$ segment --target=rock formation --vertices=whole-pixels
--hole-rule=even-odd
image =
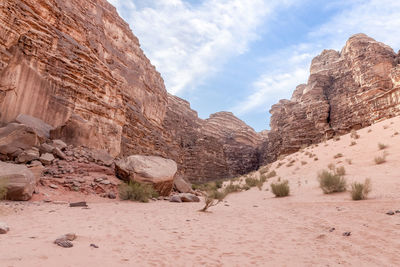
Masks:
[[[324,50],[319,56],[315,57],[312,61],[308,83],[300,85],[296,88],[290,100],[282,100],[271,108],[271,130],[267,135],[267,141],[264,145],[264,161],[274,161],[278,155],[290,153],[296,151],[303,145],[319,142],[325,138],[346,133],[354,129],[365,127],[377,121],[395,116],[400,114],[400,75],[399,56],[389,47],[363,34],[357,34],[350,38],[341,52],[330,50]]]
[[[114,7],[105,0],[72,0],[68,1],[50,0],[9,0],[0,2],[0,125],[16,121],[37,124],[36,118],[43,121],[42,130],[53,139],[61,139],[71,145],[106,151],[114,157],[124,157],[132,155],[154,155],[172,159],[178,163],[178,173],[190,181],[203,181],[234,176],[256,169],[259,163],[258,145],[261,139],[252,129],[229,113],[218,113],[205,120],[201,120],[186,101],[167,94],[161,77],[141,50],[138,39],[134,36],[129,27],[118,15]],[[47,155],[41,160],[48,164],[52,156]],[[56,157],[64,157],[60,152]]]

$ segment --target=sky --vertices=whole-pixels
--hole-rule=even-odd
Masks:
[[[354,34],[363,33],[390,46],[397,52],[400,47],[400,1],[393,0],[209,0],[109,0],[117,9],[121,17],[128,22],[133,32],[139,39],[143,51],[163,77],[167,91],[189,101],[202,119],[208,118],[210,114],[220,111],[230,111],[257,131],[269,129],[270,107],[281,99],[290,99],[293,91],[297,85],[307,82],[311,60],[325,49],[341,50],[348,38]]]

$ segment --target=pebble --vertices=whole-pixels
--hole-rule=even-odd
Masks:
[[[9,228],[7,224],[3,222],[0,222],[0,234],[6,234],[9,230]]]
[[[388,215],[394,215],[396,213],[393,211],[389,211],[385,213]]]
[[[100,248],[98,246],[94,244],[90,244],[90,247],[96,248]]]
[[[50,184],[49,187],[53,189],[58,189],[58,186],[54,184]]]
[[[351,232],[345,232],[344,231],[343,236],[350,236],[351,234]]]

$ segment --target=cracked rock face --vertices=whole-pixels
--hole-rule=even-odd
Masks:
[[[8,0],[0,2],[0,126],[13,121],[21,114],[42,120],[45,124],[45,133],[53,139],[60,139],[70,145],[87,147],[97,150],[106,150],[111,156],[152,155],[172,159],[178,164],[178,173],[192,181],[202,181],[230,177],[256,169],[259,165],[258,146],[261,137],[249,127],[229,113],[214,114],[209,120],[200,120],[187,101],[168,95],[161,77],[141,50],[138,39],[134,36],[129,27],[118,15],[114,7],[104,0]]]
[[[274,161],[278,155],[295,152],[302,146],[317,142],[337,134],[343,134],[355,129],[363,128],[377,121],[395,116],[400,114],[400,68],[397,64],[399,60],[398,55],[389,47],[363,34],[356,34],[349,39],[341,52],[326,50],[312,60],[308,83],[300,85],[296,88],[290,100],[282,100],[271,108],[271,130],[268,134],[268,141],[264,153],[264,161]]]

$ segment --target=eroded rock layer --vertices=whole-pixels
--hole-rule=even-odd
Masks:
[[[399,56],[389,47],[363,34],[357,34],[350,38],[341,52],[330,50],[325,50],[312,60],[309,79],[307,84],[299,85],[294,92],[291,100],[282,100],[271,108],[271,130],[268,134],[268,140],[264,147],[264,158],[268,161],[275,160],[278,155],[290,153],[296,151],[303,145],[308,145],[336,135],[344,134],[351,130],[365,127],[377,121],[395,116],[400,114],[400,75]]]
[[[21,113],[42,120],[52,128],[50,135],[52,139],[61,139],[71,145],[107,150],[112,156],[153,155],[172,159],[178,163],[178,173],[193,181],[201,181],[229,177],[250,171],[258,167],[258,145],[260,138],[252,129],[229,113],[217,114],[205,121],[198,118],[196,112],[190,109],[189,103],[174,96],[168,96],[161,77],[141,50],[138,39],[134,36],[129,27],[118,15],[114,7],[104,0],[9,0],[0,2],[0,125],[14,121]]]

